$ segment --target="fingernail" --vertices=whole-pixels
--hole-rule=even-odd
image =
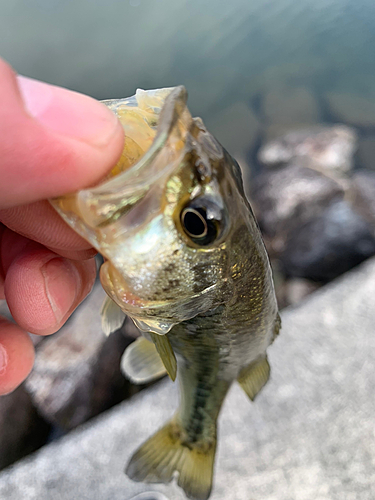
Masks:
[[[62,258],[54,258],[43,265],[41,269],[45,282],[46,294],[57,323],[59,323],[63,318],[72,308],[74,304],[82,285],[80,276],[74,265],[66,259]]]
[[[25,107],[28,113],[39,121],[44,126],[60,134],[78,139],[100,147],[107,145],[112,137],[116,132],[118,125],[117,117],[101,103],[85,95],[22,76],[18,76],[18,83]]]
[[[8,356],[6,351],[4,347],[0,344],[0,375],[1,375],[5,372],[8,361]]]

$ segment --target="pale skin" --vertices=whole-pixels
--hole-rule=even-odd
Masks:
[[[11,392],[29,375],[34,359],[34,347],[27,332],[43,335],[48,335],[57,331],[91,290],[96,272],[94,259],[95,251],[63,222],[46,200],[51,197],[68,193],[95,184],[113,167],[121,154],[124,140],[122,129],[116,118],[105,106],[90,98],[64,89],[16,76],[14,70],[0,58],[0,299],[6,300],[16,323],[11,323],[0,316],[0,396]]]

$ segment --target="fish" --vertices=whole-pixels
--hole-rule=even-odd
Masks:
[[[108,175],[96,186],[51,200],[52,204],[67,223],[104,256],[99,277],[108,296],[102,311],[103,330],[108,334],[121,326],[127,314],[143,334],[126,349],[121,363],[125,373],[134,383],[146,383],[168,374],[172,380],[179,379],[180,403],[176,412],[167,423],[134,452],[125,471],[131,480],[149,483],[169,483],[174,478],[190,500],[208,500],[212,489],[217,435],[217,419],[224,400],[232,384],[237,381],[252,402],[271,376],[266,350],[277,336],[281,325],[269,261],[257,222],[245,194],[239,165],[209,132],[200,118],[193,118],[187,107],[187,92],[183,86],[153,90],[139,90],[130,98],[103,101],[118,117],[124,129],[125,143],[121,158]]]

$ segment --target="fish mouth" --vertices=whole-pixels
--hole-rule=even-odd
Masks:
[[[106,105],[121,119],[125,134],[125,146],[123,155],[120,160],[99,186],[82,190],[77,194],[77,202],[82,216],[86,223],[93,227],[103,227],[130,210],[138,201],[143,199],[152,186],[156,184],[173,170],[175,166],[175,159],[179,157],[184,146],[186,134],[192,124],[192,118],[186,106],[187,96],[186,89],[182,86],[158,90],[161,95],[155,98],[159,106],[147,107],[152,109],[145,118],[141,115],[143,122],[147,122],[148,132],[146,139],[135,137],[135,144],[141,143],[140,151],[130,151],[131,161],[126,150],[128,141],[133,141],[131,136],[136,127],[126,121],[122,116],[124,110],[134,114],[138,108],[130,106],[125,106],[124,99],[101,101]],[[142,98],[146,99],[152,91],[143,91],[138,89],[134,98],[142,103]],[[132,163],[135,155],[141,153],[139,157]],[[135,145],[130,144],[129,148]],[[139,112],[143,112],[142,107]]]
[[[136,213],[138,218],[138,228],[147,217],[147,210],[143,210],[142,203],[151,200],[153,214],[162,210],[162,186],[180,162],[184,152],[187,135],[193,123],[193,119],[186,105],[187,93],[183,86],[152,91],[145,91],[138,89],[136,94],[132,98],[103,101],[118,117],[124,129],[125,144],[122,156],[117,164],[99,185],[51,200],[53,206],[70,226],[84,238],[106,258],[110,260],[115,258],[114,253],[119,251],[119,237],[122,245],[134,228],[131,215]]]

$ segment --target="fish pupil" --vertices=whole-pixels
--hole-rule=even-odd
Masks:
[[[207,217],[207,210],[206,206],[198,205],[195,201],[184,208],[180,217],[181,223],[185,233],[191,240],[191,241],[200,246],[207,246],[216,240],[219,233],[219,226],[220,222],[216,219]]]
[[[186,233],[190,236],[194,238],[204,238],[207,234],[208,228],[206,218],[206,211],[201,208],[187,208],[183,211],[182,218],[182,222]]]

